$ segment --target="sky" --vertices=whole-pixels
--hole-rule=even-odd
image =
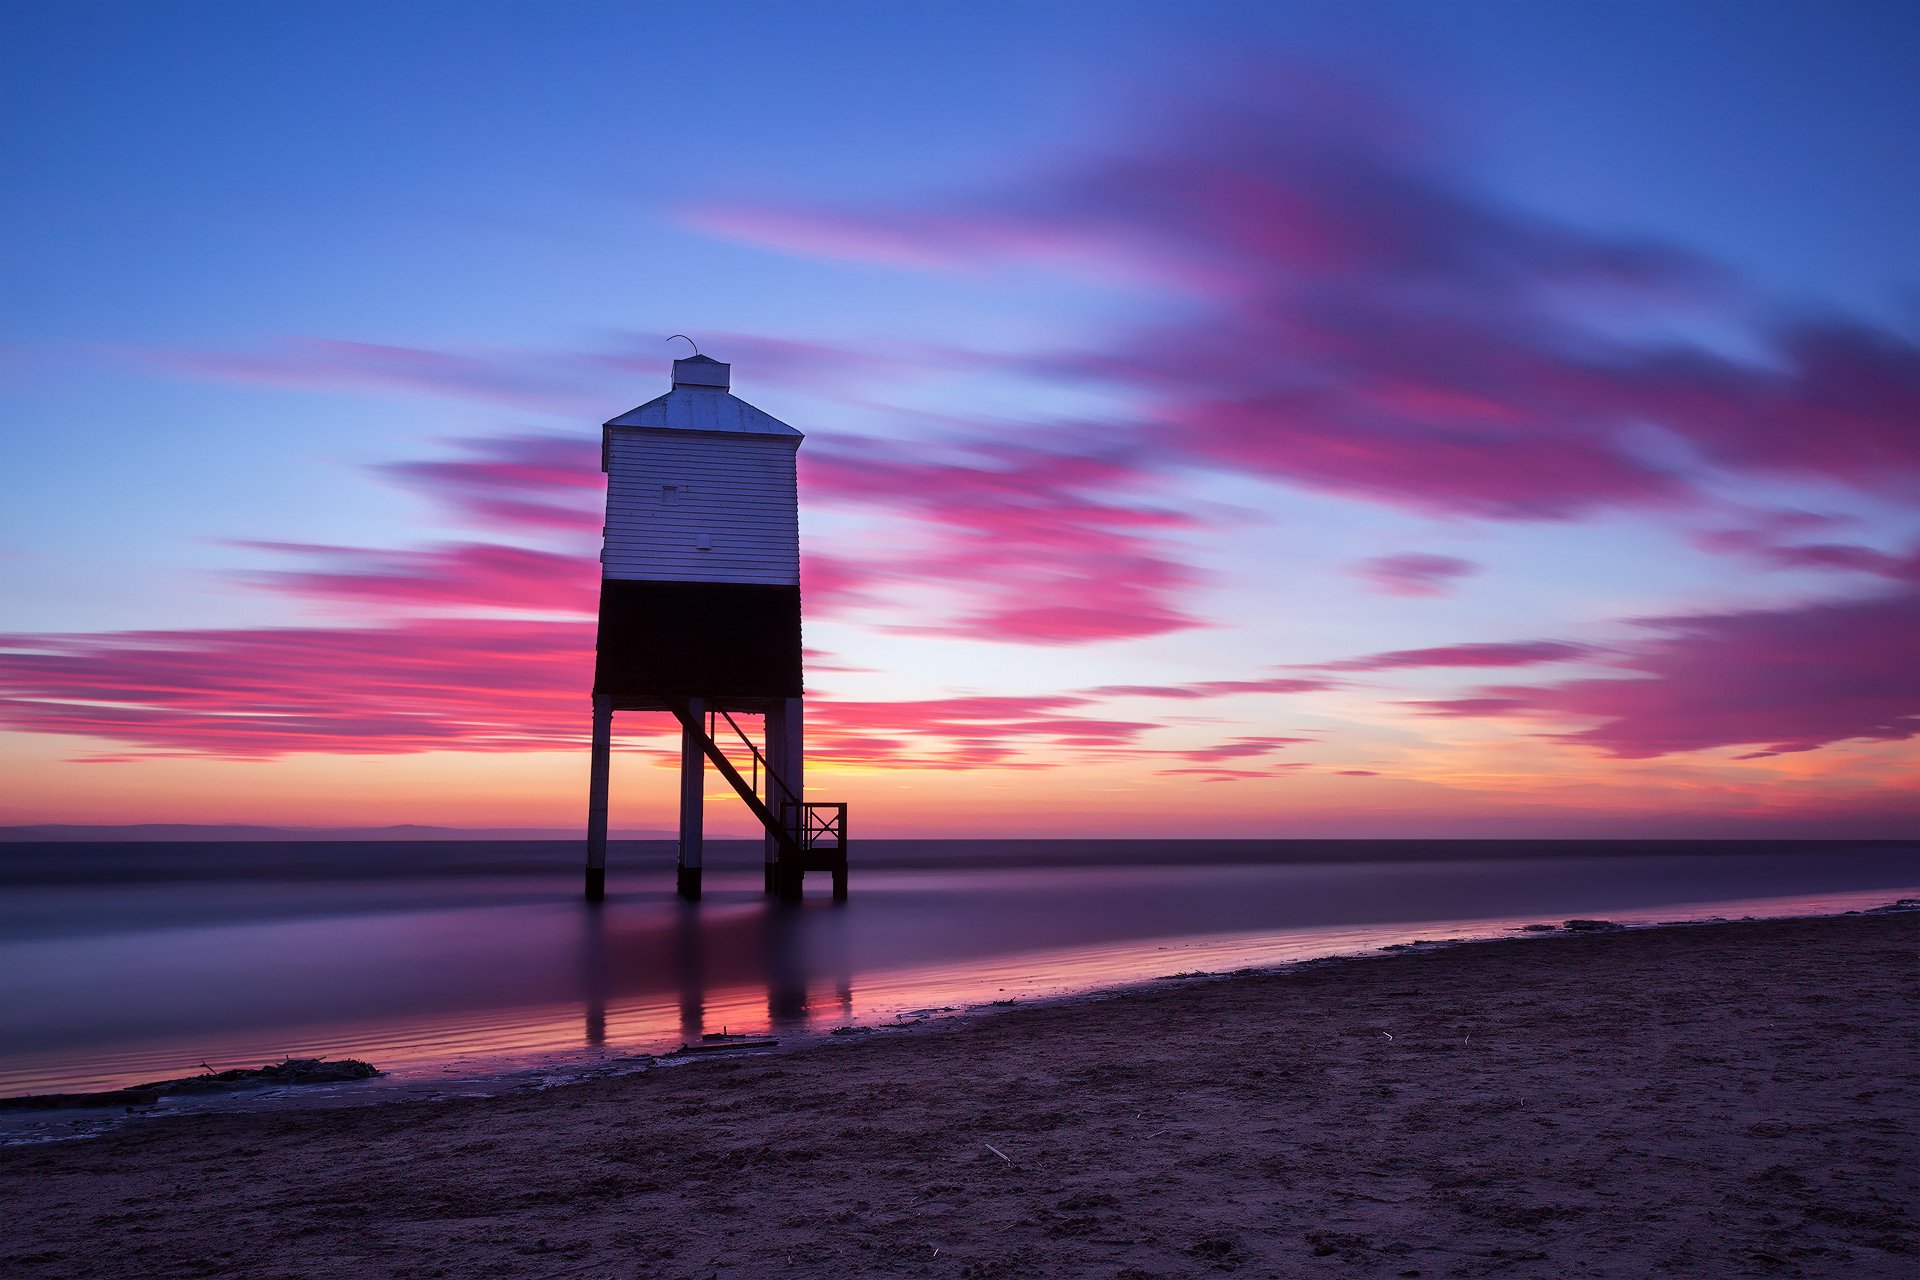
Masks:
[[[733,392],[800,429],[810,795],[851,803],[855,836],[1902,836],[1920,811],[1920,171],[1912,152],[1920,10],[1901,3],[1326,3],[106,4],[16,3],[0,15],[0,433],[0,822],[569,827],[583,821],[599,524],[598,423],[664,392],[679,333],[733,366]],[[677,755],[664,722],[630,716],[614,766],[615,829],[669,826]],[[715,786],[708,831],[744,834],[749,818]]]

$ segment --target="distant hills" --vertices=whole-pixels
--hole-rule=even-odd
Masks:
[[[283,827],[259,825],[150,823],[118,825],[52,824],[0,826],[0,842],[112,842],[303,841],[439,841],[584,839],[584,826],[568,828],[462,828],[407,824],[371,827]],[[675,833],[664,829],[631,829],[612,832],[614,839],[671,839]]]

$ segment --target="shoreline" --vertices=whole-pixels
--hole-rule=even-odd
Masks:
[[[156,1267],[210,1274],[599,1274],[772,1276],[835,1270],[938,1275],[1420,1275],[1907,1275],[1920,1249],[1914,1226],[1920,1146],[1900,1098],[1916,1083],[1912,1028],[1920,914],[1889,912],[1640,928],[1450,944],[1300,963],[1271,972],[1145,983],[807,1046],[488,1097],[206,1112],[120,1128],[89,1140],[0,1149],[0,1184],[34,1228],[0,1260],[20,1276],[131,1274]]]
[[[248,1069],[286,1057],[357,1058],[414,1078],[474,1080],[517,1070],[584,1070],[611,1054],[660,1053],[721,1024],[791,1036],[843,1022],[889,1023],[900,1010],[1050,996],[1190,970],[1227,971],[1429,937],[1482,936],[1584,913],[1635,921],[1836,911],[1920,893],[1920,846],[1722,856],[1640,856],[1657,845],[1616,849],[1633,857],[1461,859],[1422,844],[1424,860],[1270,865],[1221,860],[1170,867],[978,867],[964,871],[873,871],[843,911],[818,900],[799,912],[767,911],[758,869],[708,867],[708,900],[688,909],[660,882],[637,875],[599,911],[582,910],[577,871],[541,880],[479,875],[356,878],[357,858],[280,867],[325,874],[298,887],[239,876],[123,883],[104,866],[97,885],[0,894],[0,951],[14,980],[0,984],[11,1034],[0,1056],[0,1095],[93,1091],[188,1075],[201,1065]],[[456,843],[455,861],[525,865],[510,845],[488,853]],[[204,846],[186,849],[181,872],[208,856]],[[143,860],[173,846],[126,847]]]
[[[1110,999],[1137,991],[1242,978],[1279,976],[1316,967],[1427,953],[1454,947],[1575,937],[1583,933],[1677,929],[1735,923],[1823,919],[1920,912],[1920,898],[1906,897],[1843,911],[1735,917],[1720,915],[1659,920],[1570,920],[1557,923],[1503,924],[1499,931],[1409,941],[1229,969],[1180,971],[1027,997],[924,1008],[899,1013],[894,1019],[753,1033],[775,1041],[728,1052],[558,1052],[521,1060],[501,1059],[468,1072],[455,1061],[439,1069],[417,1063],[390,1071],[373,1064],[372,1073],[344,1082],[295,1087],[267,1085],[218,1091],[182,1090],[161,1099],[126,1104],[124,1099],[109,1099],[99,1106],[39,1104],[40,1093],[0,1098],[0,1149],[24,1143],[82,1141],[134,1125],[214,1114],[385,1105],[463,1097],[494,1097],[556,1089],[587,1081],[623,1078],[660,1068],[684,1065],[693,1057],[748,1057],[813,1052],[876,1035],[897,1036],[931,1026],[952,1029],[1017,1008],[1042,1010]],[[1445,932],[1477,922],[1432,922],[1412,931]],[[102,1095],[137,1092],[146,1085],[101,1089]],[[252,1074],[272,1068],[266,1065],[225,1074]]]

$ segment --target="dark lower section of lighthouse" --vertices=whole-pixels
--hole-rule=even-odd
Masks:
[[[800,594],[796,585],[605,579],[602,589],[593,697],[594,712],[586,893],[595,902],[604,896],[612,719],[615,711],[669,711],[681,725],[680,841],[676,885],[682,898],[699,899],[703,872],[703,775],[709,766],[719,773],[766,830],[766,890],[783,900],[796,900],[807,870],[830,871],[836,901],[847,896],[846,804],[807,801],[804,791],[804,718]],[[758,716],[764,727],[764,751],[741,726]]]
[[[607,581],[602,586],[594,693],[612,695],[617,705],[650,703],[663,698],[698,696],[737,700],[802,697],[800,592],[797,586],[693,582]]]

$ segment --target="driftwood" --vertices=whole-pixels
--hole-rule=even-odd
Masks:
[[[289,1058],[253,1069],[206,1070],[203,1074],[95,1092],[42,1094],[0,1099],[0,1110],[25,1110],[92,1107],[126,1107],[152,1105],[164,1097],[223,1093],[264,1086],[345,1083],[374,1077],[382,1073],[368,1063],[351,1059]]]
[[[683,1043],[680,1048],[667,1056],[672,1057],[746,1049],[761,1049],[777,1047],[779,1038],[766,1036],[731,1035],[709,1033],[699,1043]]]

